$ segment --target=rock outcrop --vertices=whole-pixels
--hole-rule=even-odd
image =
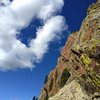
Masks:
[[[76,80],[74,80],[68,84],[67,84],[53,97],[49,98],[49,100],[89,100],[92,98],[88,95],[87,94],[85,90],[84,90]]]
[[[100,0],[97,0],[98,3],[100,3]]]
[[[39,100],[100,100],[100,0],[97,0],[99,1],[95,4],[92,4],[89,8],[87,12],[87,15],[81,26],[80,30],[71,34],[68,39],[67,42],[61,52],[61,56],[58,59],[57,65],[55,69],[51,71],[48,77],[47,83],[44,86],[41,92],[41,94],[39,98]]]

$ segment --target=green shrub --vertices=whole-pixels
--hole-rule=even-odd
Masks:
[[[48,75],[46,75],[44,80],[44,84],[46,84],[48,80]]]
[[[70,76],[70,74],[67,68],[63,71],[63,72],[61,76],[60,83],[60,88],[62,88],[66,83]]]

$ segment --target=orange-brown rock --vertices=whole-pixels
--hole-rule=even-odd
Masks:
[[[71,48],[75,41],[77,36],[77,32],[72,34],[71,34],[69,38],[68,39],[67,43],[66,44],[63,48],[61,54],[62,55],[58,58],[57,67],[53,70],[51,71],[48,77],[48,81],[47,82],[43,88],[41,93],[42,93],[39,98],[39,100],[48,100],[48,97],[54,96],[62,87],[60,84],[62,83],[60,83],[61,81],[61,77],[63,72],[66,68],[71,71],[70,72],[71,76],[72,75],[71,79],[73,77],[74,79],[74,74],[76,70],[77,70],[77,71],[80,76],[84,74],[85,72],[85,71],[82,66],[78,61],[77,64],[77,68],[74,67],[74,62],[70,60],[70,58],[73,54]]]
[[[48,98],[54,96],[57,92],[58,94],[53,98],[49,100],[60,100],[59,97],[63,98],[64,97],[58,95],[61,95],[63,92],[63,90],[67,92],[65,94],[69,92],[71,90],[67,90],[63,87],[66,83],[70,85],[66,86],[64,86],[70,88],[71,87],[70,83],[74,84],[74,82],[76,82],[76,84],[72,91],[75,91],[77,95],[79,93],[78,89],[75,89],[76,85],[80,87],[81,91],[83,87],[84,92],[83,90],[80,95],[84,96],[79,98],[85,98],[89,97],[90,98],[90,99],[87,100],[93,100],[95,99],[91,99],[93,93],[94,95],[96,91],[100,93],[100,4],[100,0],[97,0],[99,1],[95,4],[92,4],[89,8],[87,12],[87,15],[84,21],[83,22],[81,27],[79,31],[71,34],[68,39],[67,42],[63,48],[60,56],[58,59],[57,65],[55,69],[51,71],[49,75],[48,76],[48,80],[46,84],[44,86],[41,92],[41,94],[39,98],[39,100],[48,100]],[[65,96],[67,98],[61,100],[72,100],[70,99],[66,99],[71,97]],[[74,100],[81,100],[79,99],[71,99]],[[61,90],[61,91],[59,94],[58,92]],[[82,100],[86,100],[86,99],[80,99]],[[87,93],[85,96],[84,93]],[[72,93],[70,93],[72,97]],[[89,96],[91,95],[91,98]],[[62,90],[60,89],[63,88]],[[74,79],[75,81],[73,81]],[[96,100],[98,100],[97,98]]]

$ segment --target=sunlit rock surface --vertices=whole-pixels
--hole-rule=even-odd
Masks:
[[[69,37],[66,43],[61,52],[61,56],[58,59],[57,65],[55,69],[51,71],[49,75],[48,74],[48,79],[42,90],[40,95],[39,100],[100,100],[100,0],[98,0],[96,4],[92,4],[87,11],[87,15],[83,22],[81,27],[79,31],[72,33]]]

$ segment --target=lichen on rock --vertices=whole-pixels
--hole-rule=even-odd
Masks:
[[[40,95],[39,100],[100,100],[100,0],[98,0],[98,2],[90,6],[87,12],[87,15],[83,22],[81,27],[79,31],[72,33],[69,37],[66,43],[61,52],[61,56],[59,57],[57,62],[57,66],[54,70],[50,72],[47,83],[44,86]],[[66,69],[67,69],[67,74],[63,74]],[[68,74],[69,72],[70,74],[70,75]]]

